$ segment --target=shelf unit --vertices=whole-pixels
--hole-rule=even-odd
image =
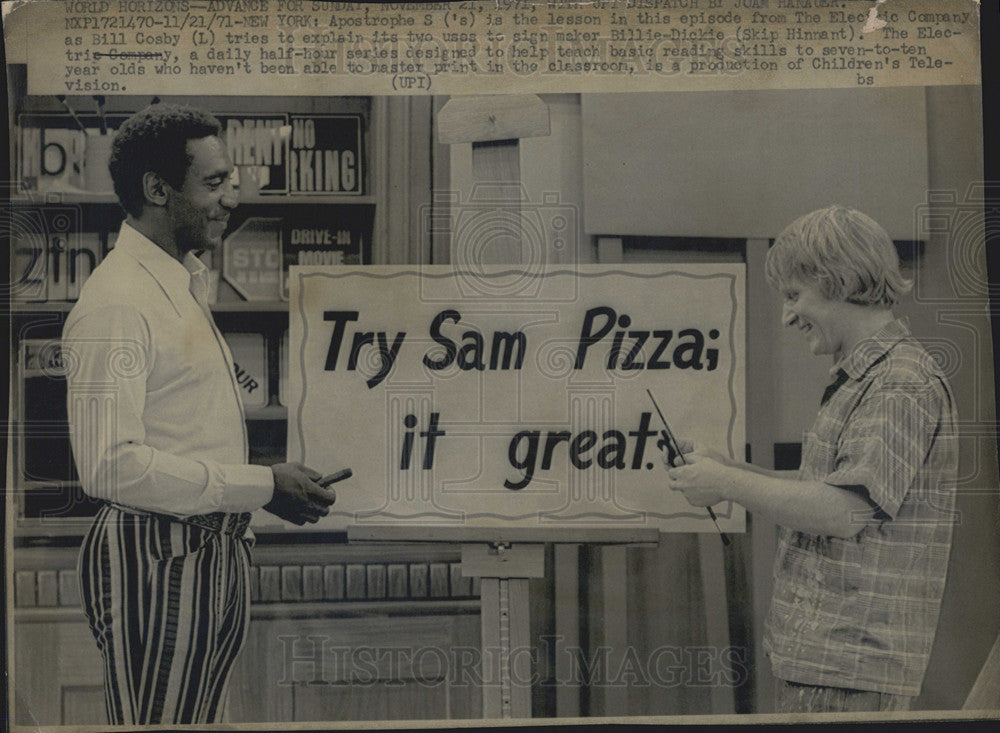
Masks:
[[[297,193],[289,195],[254,193],[243,187],[240,204],[229,219],[233,230],[249,217],[337,216],[350,212],[364,219],[371,262],[408,264],[449,262],[449,234],[424,232],[419,209],[432,204],[432,188],[448,189],[448,148],[433,141],[433,114],[439,103],[432,98],[386,97],[339,97],[163,96],[162,102],[191,104],[221,115],[330,115],[347,113],[362,115],[362,177],[358,193]],[[288,301],[276,299],[256,302],[243,301],[224,280],[212,309],[217,323],[224,332],[264,334],[269,402],[247,411],[253,461],[268,464],[284,458],[287,432],[287,409],[277,402],[281,339],[288,327]],[[29,191],[24,187],[5,191],[13,212],[32,208],[53,211],[69,206],[82,231],[117,233],[124,216],[112,192],[65,188],[61,193]],[[12,333],[9,363],[12,379],[10,414],[16,418],[27,398],[20,382],[18,359],[21,343],[29,339],[58,340],[72,302],[20,302],[8,302]],[[18,180],[20,131],[17,123],[23,115],[34,115],[36,120],[66,113],[57,98],[27,94],[27,67],[10,63],[7,68],[12,132],[11,180]],[[61,534],[54,519],[39,525],[23,512],[23,489],[39,485],[24,483],[37,477],[21,475],[23,425],[15,421],[8,451],[16,508],[14,532],[18,542],[39,541]],[[119,119],[149,103],[149,99],[127,96],[107,96],[104,110],[109,119]],[[65,99],[89,128],[97,125],[93,97],[71,94]],[[41,482],[51,487],[79,488],[65,475]]]
[[[306,194],[282,196],[278,195],[240,194],[240,206],[278,203],[282,205],[308,204],[315,205],[375,205],[376,197],[370,195]],[[110,192],[64,191],[49,191],[51,192],[21,193],[13,195],[9,201],[14,205],[26,205],[52,203],[119,206],[116,195]]]
[[[14,386],[10,407],[15,420],[10,456],[16,501],[15,535],[22,540],[82,534],[88,522],[71,521],[74,516],[85,517],[93,513],[74,473],[65,424],[65,388],[58,377],[24,369],[19,361],[22,343],[57,341],[74,302],[69,300],[11,301],[12,336],[10,365]],[[385,205],[386,185],[376,186],[372,166],[386,156],[376,152],[372,131],[384,128],[387,102],[366,97],[297,98],[171,97],[162,101],[192,104],[219,116],[225,127],[230,119],[317,119],[316,126],[329,119],[357,120],[356,158],[359,176],[355,193],[241,191],[239,205],[231,214],[228,237],[252,216],[280,220],[286,244],[290,227],[327,225],[332,230],[344,225],[363,236],[352,240],[360,253],[372,249],[379,212]],[[280,345],[289,325],[287,300],[246,301],[221,276],[216,302],[211,305],[217,325],[224,334],[259,334],[263,336],[265,373],[259,379],[268,392],[265,405],[246,407],[252,462],[268,464],[284,460],[288,407],[279,403]],[[125,216],[113,191],[87,191],[62,183],[61,190],[31,191],[22,176],[19,189],[9,195],[12,212],[30,229],[32,221],[45,221],[46,212],[66,211],[79,231],[93,233],[106,253],[109,235],[116,234]],[[16,68],[12,77],[11,127],[15,144],[10,179],[18,181],[25,163],[20,156],[23,142],[28,139],[19,124],[62,124],[57,117],[66,113],[55,98],[29,96]],[[108,96],[105,109],[112,132],[126,115],[146,105],[148,99]],[[66,98],[87,127],[97,124],[90,96]],[[62,497],[70,508],[65,517],[41,517],[34,513],[59,504]],[[59,467],[51,472],[26,470],[29,454],[33,466],[45,468],[46,450],[58,458]],[[292,143],[287,141],[284,151],[286,189],[296,189],[289,164]],[[222,269],[221,253],[205,260],[214,270]],[[45,421],[31,420],[31,414],[46,412]],[[53,405],[53,410],[34,409],[44,401]],[[46,170],[40,163],[38,181]],[[63,402],[61,415],[54,404]],[[231,144],[235,164],[238,156]]]
[[[287,311],[288,305],[287,301],[257,301],[255,302],[233,302],[215,303],[210,306],[213,313],[283,313]],[[16,315],[26,315],[46,313],[65,314],[70,312],[75,303],[71,301],[60,301],[58,302],[14,303],[11,307],[11,312]]]

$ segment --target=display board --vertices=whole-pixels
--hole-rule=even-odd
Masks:
[[[487,268],[464,272],[448,267],[293,267],[290,272],[289,422],[288,457],[326,473],[347,465],[355,475],[337,487],[338,501],[315,529],[334,529],[357,524],[480,527],[655,527],[664,531],[716,531],[707,514],[665,488],[660,420],[646,390],[654,394],[674,432],[734,457],[744,453],[744,265],[714,265],[604,267],[583,265],[571,270]],[[744,511],[733,504],[714,507],[723,531],[743,531]]]
[[[239,171],[239,184],[245,195],[269,197],[346,195],[359,197],[364,193],[363,120],[361,114],[287,113],[216,113],[230,158]],[[77,193],[83,191],[111,191],[110,178],[105,174],[100,177],[101,186],[89,185],[88,162],[93,169],[106,168],[111,138],[128,114],[96,114],[82,112],[78,114],[22,114],[18,116],[20,142],[17,163],[17,181],[24,191]]]

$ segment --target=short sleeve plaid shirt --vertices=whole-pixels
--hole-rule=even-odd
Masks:
[[[950,386],[933,358],[911,336],[904,320],[895,320],[859,344],[832,371],[842,383],[828,391],[812,429],[804,437],[800,478],[860,492],[876,507],[876,520],[851,539],[817,536],[781,527],[774,569],[775,586],[763,640],[777,678],[801,683],[906,695],[918,695],[934,638],[945,582],[952,535],[957,464],[957,412]]]

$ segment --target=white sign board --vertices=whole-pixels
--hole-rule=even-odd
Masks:
[[[572,270],[516,271],[499,267],[461,273],[450,267],[294,267],[291,271],[288,457],[325,473],[348,465],[355,477],[337,485],[338,501],[317,529],[393,524],[475,527],[654,527],[664,531],[717,531],[706,513],[665,488],[659,417],[645,390],[651,390],[675,433],[740,458],[744,453],[744,266],[743,265],[578,266]],[[745,518],[740,506],[724,504],[714,507],[723,531],[743,531]]]

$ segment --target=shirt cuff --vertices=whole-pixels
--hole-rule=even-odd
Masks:
[[[873,470],[863,466],[856,466],[838,470],[822,479],[824,483],[843,489],[850,490],[860,486],[863,490],[865,498],[880,512],[890,519],[895,519],[902,502],[901,498],[896,498],[889,494],[875,479]]]
[[[260,509],[271,500],[274,490],[274,478],[271,469],[266,466],[248,464],[246,465],[229,465],[224,468],[223,496],[219,510],[227,512],[250,512]]]

